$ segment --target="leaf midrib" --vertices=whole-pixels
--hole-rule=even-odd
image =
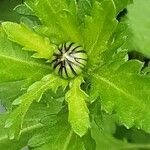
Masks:
[[[40,64],[36,62],[30,61],[31,60],[28,61],[16,58],[16,57],[7,56],[2,54],[0,54],[0,57],[3,58],[8,59],[13,61],[18,62],[25,64],[29,66],[32,66],[30,65],[34,66],[45,69],[50,69],[50,67],[49,66]]]
[[[119,87],[117,86],[109,80],[97,74],[93,75],[97,78],[95,79],[99,79],[111,86],[113,88],[120,92],[130,99],[136,103],[140,101],[139,100],[137,97],[130,94],[125,91]],[[140,103],[141,105],[144,103]],[[145,105],[144,104],[144,106],[145,106]]]
[[[69,143],[73,135],[73,130],[70,130],[70,131],[67,137],[66,138],[66,142],[65,142],[63,147],[62,150],[67,150]]]

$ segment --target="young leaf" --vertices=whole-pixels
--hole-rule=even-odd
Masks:
[[[40,36],[34,32],[24,24],[20,24],[9,22],[5,22],[1,24],[3,25],[2,26],[8,36],[8,37],[10,40],[19,44],[22,46],[23,46],[24,51],[25,50],[33,51],[38,52],[34,54],[33,57],[40,58],[50,59],[52,56],[55,49],[54,45],[50,44],[48,38],[44,38]]]
[[[55,76],[51,74],[46,76],[40,81],[36,82],[32,85],[31,85],[26,93],[18,98],[12,103],[15,105],[19,105],[14,111],[10,113],[10,115],[7,120],[5,126],[5,127],[9,129],[10,138],[12,138],[12,139],[17,136],[20,135],[20,131],[22,124],[24,118],[30,106],[33,102],[35,100],[39,102],[44,92],[50,89],[55,92],[56,91],[58,87],[62,86],[64,89],[67,85],[67,81]]]
[[[89,66],[91,66],[95,65],[99,62],[100,56],[101,53],[107,50],[107,44],[110,38],[116,27],[117,23],[116,16],[116,12],[114,4],[112,0],[104,0],[104,1],[100,3],[101,2],[95,1],[95,2],[92,9],[91,16],[86,16],[85,21],[85,28],[83,33],[85,49],[88,51]]]
[[[109,113],[116,112],[120,122],[128,128],[135,126],[139,129],[142,129],[148,132],[150,132],[150,117],[149,104],[150,98],[149,94],[150,80],[149,76],[145,76],[141,74],[140,73],[141,69],[144,65],[140,62],[135,60],[131,61],[129,61],[124,63],[116,61],[103,66],[96,71],[92,78],[92,86],[94,86],[94,90],[98,92],[101,99],[102,109]]]
[[[76,11],[76,2],[73,0],[69,2],[68,4],[66,0],[54,0],[56,1],[51,0],[47,1],[48,0],[37,0],[35,1],[31,0],[27,0],[26,3],[26,5],[30,7],[36,14],[40,19],[44,25],[48,27],[52,32],[51,34],[55,36],[61,40],[61,42],[68,41],[68,40],[74,42],[81,43],[81,38],[77,22]]]
[[[70,85],[70,89],[66,94],[66,99],[68,103],[69,115],[69,121],[71,125],[74,132],[81,136],[85,135],[85,134],[90,126],[89,117],[89,111],[86,104],[86,100],[88,99],[88,95],[80,88],[81,84],[83,81],[82,77],[78,77],[71,81]]]

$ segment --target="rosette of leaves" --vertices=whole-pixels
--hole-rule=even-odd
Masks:
[[[108,139],[99,131],[101,126],[103,126],[103,113],[115,114],[115,120],[110,123],[114,125],[114,121],[129,128],[133,126],[150,133],[150,111],[149,107],[150,101],[149,91],[150,83],[150,78],[148,74],[141,71],[143,67],[143,63],[137,60],[128,60],[127,50],[123,49],[127,36],[126,29],[126,25],[116,19],[118,15],[132,0],[78,0],[26,0],[24,4],[16,7],[15,10],[22,14],[21,23],[7,22],[3,22],[0,28],[0,94],[1,100],[8,113],[2,115],[2,126],[5,126],[7,134],[2,135],[1,145],[4,147],[9,143],[11,146],[11,141],[7,140],[7,144],[2,140],[7,139],[7,135],[11,140],[20,139],[21,143],[16,146],[15,141],[10,149],[20,149],[26,142],[30,148],[41,150],[44,149],[72,149],[99,149],[100,138]],[[54,53],[58,48],[59,45],[69,41],[82,46],[86,52],[88,58],[87,64],[82,73],[72,78],[65,79],[55,74],[50,62]],[[112,142],[114,147],[128,147],[129,144],[108,138]]]

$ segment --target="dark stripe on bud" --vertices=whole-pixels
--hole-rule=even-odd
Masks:
[[[73,43],[69,42],[59,45],[58,49],[53,55],[52,64],[56,74],[57,74],[65,78],[72,78],[76,76],[81,73],[87,62],[87,57],[86,52],[81,46],[76,44],[72,42]]]

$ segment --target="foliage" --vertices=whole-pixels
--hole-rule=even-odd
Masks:
[[[138,36],[137,28],[135,24],[142,13],[140,12],[136,19],[134,19],[138,5],[139,0],[135,0],[135,4],[128,6],[133,0],[43,0],[27,0],[22,4],[16,6],[14,10],[20,14],[20,23],[7,21],[2,23],[0,27],[0,95],[1,106],[7,110],[0,114],[0,125],[1,129],[0,138],[0,149],[13,150],[17,150],[26,146],[30,149],[37,150],[49,150],[47,149],[58,150],[100,150],[133,149],[137,150],[141,148],[150,149],[149,144],[144,144],[144,140],[137,144],[138,139],[134,136],[129,138],[126,134],[118,134],[118,130],[124,132],[120,126],[124,127],[126,132],[143,136],[143,132],[148,138],[150,131],[150,94],[149,96],[150,85],[149,66],[144,65],[144,63],[135,59],[129,60],[128,53],[131,47],[129,40],[132,40],[136,47],[135,48],[148,56],[148,45],[144,43],[140,44],[142,41]],[[65,79],[55,74],[51,65],[52,57],[55,52],[61,44],[68,41],[73,42],[83,47],[88,57],[88,62],[82,73],[72,79]],[[129,6],[129,13],[126,18],[120,14]],[[144,36],[148,37],[148,33],[142,32]],[[147,27],[140,27],[146,31]],[[146,25],[147,20],[145,16],[144,20]],[[141,2],[143,8],[147,7]],[[147,8],[145,11],[150,12]]]

